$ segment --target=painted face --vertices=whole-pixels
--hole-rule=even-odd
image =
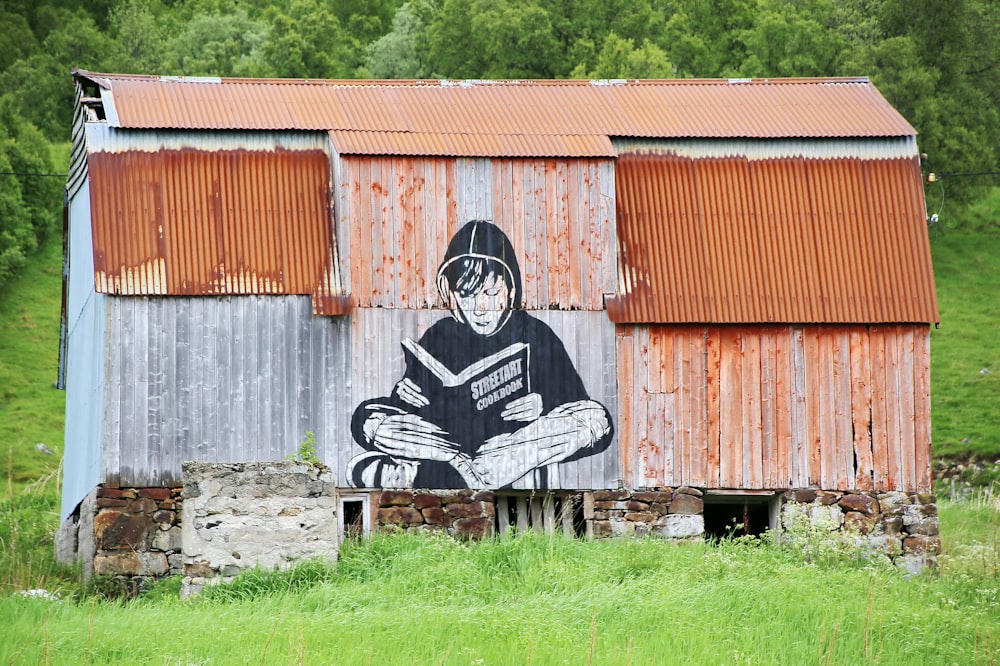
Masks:
[[[463,318],[477,334],[487,336],[496,332],[504,319],[505,312],[509,304],[509,290],[504,280],[494,273],[490,273],[477,291],[466,296],[452,293],[454,307],[461,311]]]

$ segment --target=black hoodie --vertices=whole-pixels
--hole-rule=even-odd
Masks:
[[[542,398],[542,415],[560,405],[590,398],[561,340],[546,324],[520,309],[512,309],[495,332],[487,336],[480,335],[454,316],[443,318],[431,326],[419,340],[419,344],[453,373],[458,373],[472,363],[519,343],[526,343],[528,350],[523,389],[480,411],[470,405],[468,384],[455,388],[446,388],[439,379],[411,355],[407,353],[404,377],[415,383],[430,403],[425,407],[417,408],[402,401],[394,393],[391,397],[366,402],[356,410],[352,429],[357,442],[369,449],[361,430],[363,418],[381,403],[414,413],[444,429],[463,452],[473,458],[486,440],[498,434],[513,432],[525,426],[525,422],[502,420],[499,415],[505,403],[528,393],[538,393]],[[520,308],[522,290],[520,270],[510,241],[500,229],[490,222],[474,221],[466,224],[453,237],[438,272],[438,284],[446,303],[449,299],[447,280],[441,278],[448,265],[466,256],[485,257],[499,261],[510,274],[513,286],[512,304]],[[502,396],[507,388],[520,380],[507,372],[496,381],[485,382],[493,397]],[[427,479],[422,468],[428,463],[422,463],[421,483],[428,482],[431,487],[454,487],[455,479]]]

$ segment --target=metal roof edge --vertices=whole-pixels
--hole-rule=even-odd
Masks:
[[[305,78],[217,77],[122,73],[100,73],[73,67],[72,72],[73,76],[87,79],[103,87],[110,88],[114,80],[124,80],[205,84],[249,84],[284,85],[308,85],[356,87],[418,87],[469,88],[483,86],[589,86],[598,87],[662,85],[708,85],[719,86],[742,85],[872,84],[868,76],[741,78],[734,79],[718,78],[603,79],[385,79],[327,79]]]

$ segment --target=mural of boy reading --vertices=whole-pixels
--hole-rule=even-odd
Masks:
[[[522,294],[521,274],[510,240],[496,225],[483,221],[467,222],[451,240],[437,274],[437,286],[452,315],[433,324],[418,341],[404,340],[406,370],[390,396],[366,401],[355,410],[351,425],[354,440],[367,451],[351,460],[349,472],[352,484],[359,487],[504,488],[532,474],[529,487],[547,488],[545,466],[601,453],[611,443],[613,428],[607,408],[590,398],[559,337],[544,323],[519,308]]]

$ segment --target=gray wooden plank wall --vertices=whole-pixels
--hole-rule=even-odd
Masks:
[[[121,297],[109,299],[105,396],[104,481],[132,485],[164,485],[179,482],[181,463],[186,460],[225,461],[276,460],[295,452],[308,431],[315,434],[320,459],[336,472],[339,485],[346,485],[346,463],[363,449],[353,442],[349,431],[351,413],[362,400],[388,394],[403,373],[402,337],[417,337],[447,312],[438,310],[356,309],[350,317],[314,317],[309,296],[217,297]],[[617,392],[614,327],[602,311],[533,311],[562,339],[592,398],[605,404],[617,424]],[[621,476],[616,439],[607,452],[550,469],[550,485],[570,489],[618,487]]]

